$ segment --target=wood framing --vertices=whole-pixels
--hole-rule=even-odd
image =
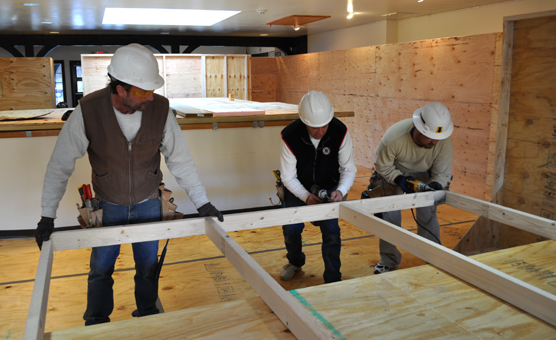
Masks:
[[[226,215],[225,222],[218,222],[212,218],[199,218],[143,224],[126,227],[119,226],[90,230],[67,231],[54,233],[49,241],[44,242],[36,278],[24,339],[43,339],[53,251],[78,248],[189,236],[193,235],[206,234],[294,335],[300,339],[336,339],[337,335],[290,295],[226,233],[231,231],[266,227],[297,222],[305,222],[333,218],[341,218],[390,242],[399,246],[434,265],[556,327],[556,296],[490,267],[420,237],[372,216],[376,212],[415,208],[445,203],[454,207],[481,214],[486,217],[493,218],[523,229],[533,229],[548,235],[554,235],[554,222],[549,220],[450,192],[431,192],[379,198],[249,213]],[[534,223],[523,223],[530,219]]]

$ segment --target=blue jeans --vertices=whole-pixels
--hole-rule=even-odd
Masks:
[[[313,224],[320,227],[322,236],[322,253],[325,269],[323,276],[325,283],[337,282],[341,280],[341,274],[340,270],[341,264],[340,258],[341,242],[340,228],[338,223],[338,219],[331,219],[313,222]],[[282,226],[284,235],[288,262],[297,267],[302,267],[305,263],[305,255],[302,251],[302,233],[305,226],[304,222]]]
[[[87,307],[83,317],[86,326],[110,321],[109,316],[112,312],[114,307],[113,286],[114,281],[112,277],[116,261],[120,252],[120,245],[114,245],[93,248],[90,260],[90,270],[88,278]],[[158,257],[158,240],[132,244],[136,273],[134,278],[135,282],[135,296],[138,314],[141,316],[159,313],[156,303],[158,296],[158,279],[157,275]],[[103,226],[109,226],[161,221],[161,211],[159,198],[155,198],[130,206],[125,206],[102,202],[100,207],[103,211]]]

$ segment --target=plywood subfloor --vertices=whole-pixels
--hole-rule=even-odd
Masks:
[[[257,295],[242,277],[224,257],[205,235],[171,240],[160,280],[159,297],[166,313],[193,308],[200,308],[248,299],[257,299]],[[0,260],[2,267],[0,274],[0,337],[22,338],[38,261],[39,252],[33,239],[0,240]],[[281,227],[279,226],[231,233],[235,240],[272,276],[287,290],[319,286],[323,284],[322,274],[324,269],[320,247],[322,242],[319,228],[307,224],[303,237],[307,262],[303,269],[291,282],[279,281],[279,269],[287,263]],[[89,270],[90,249],[55,251],[45,331],[50,332],[83,326],[82,317],[86,304],[87,274]],[[341,254],[343,279],[348,282],[353,279],[373,275],[373,266],[379,261],[378,238],[348,223],[341,221],[342,235],[342,250]],[[131,313],[135,308],[133,293],[134,264],[130,245],[123,244],[114,275],[115,306],[111,321],[132,320]],[[441,225],[441,239],[446,247],[453,248],[474,221],[477,216],[441,204],[438,208],[438,214]],[[348,196],[349,199],[357,199],[368,183],[369,169],[359,168],[356,181]],[[400,269],[423,265],[423,261],[401,250],[404,255]],[[415,232],[415,224],[410,211],[403,211],[403,227]],[[161,241],[160,252],[166,242]]]
[[[484,339],[488,338],[515,339],[556,339],[556,328],[543,322],[500,300],[430,265],[423,265],[379,275],[373,275],[326,285],[319,285],[289,291],[293,296],[331,331],[337,339]],[[131,320],[89,327],[74,328],[47,334],[46,339],[104,339],[118,333],[118,338],[135,339],[163,338],[168,339],[293,339],[291,335],[259,297],[238,299],[224,304],[215,304]],[[551,293],[556,293],[555,269],[556,241],[546,241],[523,246],[474,256],[475,259]]]

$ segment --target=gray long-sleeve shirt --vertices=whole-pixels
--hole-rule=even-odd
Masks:
[[[423,147],[419,147],[413,140],[410,133],[413,127],[413,120],[409,118],[396,123],[387,129],[377,149],[375,157],[375,170],[390,183],[394,183],[395,178],[405,172],[425,172],[431,169],[431,177],[429,182],[437,182],[445,188],[452,175],[452,166],[453,150],[452,143],[450,138],[439,140],[433,148],[427,149]]]
[[[81,109],[78,104],[64,125],[57,140],[54,150],[47,167],[44,183],[41,203],[42,207],[42,216],[55,218],[59,203],[65,193],[68,180],[75,168],[76,160],[83,157],[87,150],[89,142],[85,134],[85,128]],[[209,202],[205,188],[202,186],[194,160],[189,150],[187,143],[171,110],[169,110],[161,144],[159,149],[164,156],[168,168],[179,184],[187,193],[197,208]],[[115,113],[122,131],[129,141],[133,140],[141,125],[142,111],[137,111],[132,114],[122,114],[114,108]]]

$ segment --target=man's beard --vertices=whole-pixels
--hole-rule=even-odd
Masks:
[[[123,105],[127,107],[129,109],[135,111],[143,111],[149,106],[151,102],[149,101],[144,102],[139,104],[133,104],[131,99],[129,99],[129,96],[122,101]]]

